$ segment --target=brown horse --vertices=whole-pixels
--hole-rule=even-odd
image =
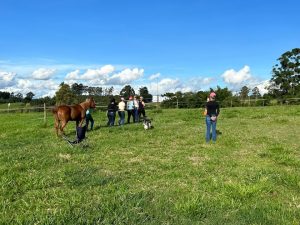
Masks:
[[[95,108],[96,106],[95,102],[93,98],[87,98],[86,101],[79,104],[69,106],[67,105],[62,105],[58,106],[53,109],[53,113],[55,118],[55,127],[57,135],[58,135],[58,131],[59,129],[61,133],[65,132],[63,130],[66,125],[67,125],[68,121],[76,121],[76,126],[82,126],[82,124],[85,118],[86,114],[86,110],[90,108]]]

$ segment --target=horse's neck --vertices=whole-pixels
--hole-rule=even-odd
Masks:
[[[79,104],[84,110],[87,110],[89,107],[89,103],[87,102],[83,102]]]

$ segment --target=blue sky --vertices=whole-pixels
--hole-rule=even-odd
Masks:
[[[38,96],[53,95],[61,82],[77,82],[92,86],[114,86],[117,93],[126,84],[130,84],[137,89],[142,86],[147,86],[152,94],[156,94],[156,85],[159,84],[159,92],[176,91],[189,91],[206,90],[210,87],[219,86],[237,90],[243,85],[263,87],[271,77],[272,66],[276,64],[276,59],[284,52],[300,46],[300,17],[298,12],[300,1],[295,0],[277,1],[260,1],[256,0],[246,1],[234,0],[228,1],[172,0],[131,1],[111,0],[92,0],[76,1],[64,0],[40,1],[2,0],[0,4],[0,90],[26,93],[31,90]]]

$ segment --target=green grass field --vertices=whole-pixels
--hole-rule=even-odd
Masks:
[[[221,132],[216,144],[206,144],[204,139],[205,125],[202,110],[194,109],[147,111],[153,121],[154,129],[145,131],[140,123],[111,128],[105,127],[106,119],[104,112],[94,112],[96,130],[87,133],[89,148],[76,147],[71,149],[67,142],[55,135],[52,116],[49,112],[47,126],[43,126],[43,113],[0,114],[0,149],[0,224],[188,224],[246,224],[277,225],[288,224],[299,225],[300,221],[300,106],[284,106],[280,107],[250,108],[234,108],[222,109],[217,128]],[[65,132],[70,138],[74,138],[75,122],[70,122]]]

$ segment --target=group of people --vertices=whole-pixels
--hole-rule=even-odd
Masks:
[[[145,110],[145,103],[142,95],[138,100],[136,96],[133,97],[131,95],[127,101],[126,101],[124,97],[121,97],[121,101],[117,104],[116,101],[113,97],[110,101],[110,102],[107,107],[107,114],[108,120],[107,125],[110,126],[114,126],[115,124],[116,114],[118,113],[119,118],[118,123],[120,126],[125,124],[125,113],[127,110],[127,123],[131,123],[130,122],[132,116],[132,121],[135,123],[139,122],[141,116],[146,117]],[[86,124],[88,128],[89,124],[90,122],[91,124],[91,129],[92,131],[94,125],[94,121],[91,114],[91,109],[86,110]]]
[[[142,114],[145,119],[145,103],[142,96],[138,100],[136,96],[130,96],[127,102],[125,101],[124,97],[121,97],[121,101],[117,104],[114,98],[111,99],[109,104],[107,108],[107,115],[108,119],[107,126],[114,126],[115,124],[116,113],[118,112],[119,117],[118,124],[120,126],[125,124],[125,111],[127,111],[127,123],[130,123],[131,117],[132,117],[134,123],[137,123],[141,117]],[[204,116],[205,114],[206,128],[205,139],[208,144],[212,140],[215,144],[217,137],[217,132],[216,127],[217,121],[220,111],[219,104],[215,100],[216,96],[216,92],[211,92],[207,100],[205,107]],[[94,121],[92,117],[90,109],[86,110],[86,123],[88,128],[90,121],[91,123],[91,131],[94,125]]]

